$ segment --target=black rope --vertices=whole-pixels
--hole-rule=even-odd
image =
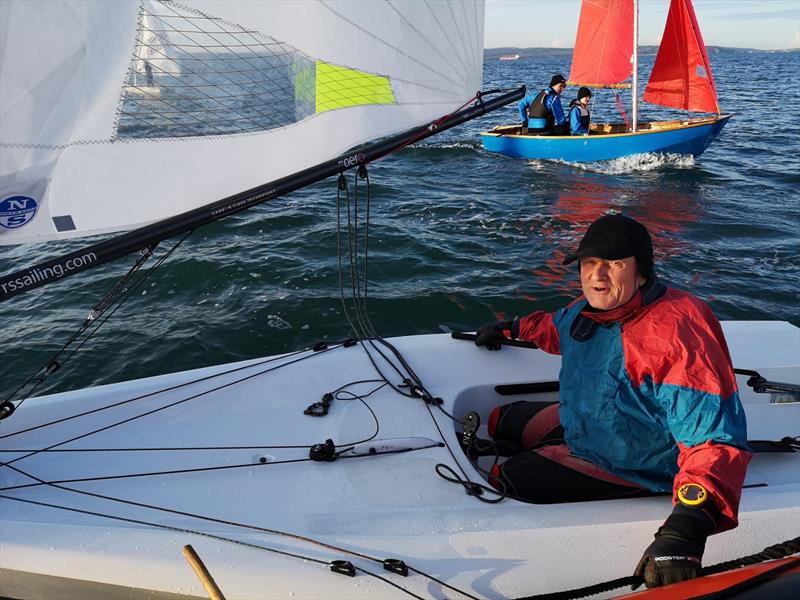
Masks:
[[[449,466],[439,462],[435,467],[436,473],[442,478],[452,483],[456,483],[462,485],[466,493],[485,503],[494,504],[498,503],[506,497],[506,494],[479,483],[472,482],[467,479],[463,479]],[[484,492],[488,492],[497,495],[497,498],[490,499],[482,497]]]
[[[6,491],[34,487],[44,484],[55,484],[130,478],[195,472],[214,471],[254,466],[282,464],[308,461],[310,458],[269,461],[262,457],[258,462],[233,465],[199,467],[187,469],[159,471],[119,475],[52,481],[48,482],[32,476],[30,477],[41,482],[34,484],[25,484],[0,488],[0,491]],[[365,381],[360,382],[352,382],[339,388],[335,393],[340,394],[344,393],[349,394],[349,398],[339,398],[343,400],[360,400],[370,413],[375,424],[375,431],[367,437],[357,441],[339,445],[352,447],[368,442],[376,438],[380,431],[380,423],[374,411],[363,399],[380,389],[383,385],[379,386],[366,394],[360,396],[349,391],[344,388],[357,383],[364,383]],[[26,474],[12,465],[16,461],[41,452],[51,451],[53,447],[47,449],[33,450],[27,455],[10,461],[0,462],[0,466],[5,466],[23,474]],[[285,446],[272,448],[309,448],[313,447],[305,444],[304,446]],[[73,438],[79,439],[95,432]]]
[[[786,557],[796,553],[800,553],[800,537],[799,537],[766,548],[758,553],[738,559],[716,564],[703,569],[703,574],[708,575],[728,571],[737,568],[751,565],[770,560]]]
[[[304,555],[249,542],[196,530],[113,515],[27,499],[13,497],[0,494],[0,498],[44,507],[51,508],[82,514],[161,529],[174,532],[200,536],[241,546],[264,551],[283,556],[329,566],[331,562]],[[380,580],[412,597],[420,600],[424,599],[389,579],[360,567],[354,567],[356,571],[359,571]]]
[[[111,496],[78,489],[62,485],[58,482],[46,481],[16,467],[9,467],[25,476],[38,481],[42,484],[73,493],[119,503],[197,519],[215,523],[233,526],[294,539],[367,560],[378,563],[384,563],[382,559],[350,549],[329,544],[309,537],[280,530],[197,514],[145,503],[122,499]],[[480,600],[475,597],[438,579],[432,575],[410,566],[410,570],[444,587],[474,600]],[[385,454],[392,454],[411,451],[407,450],[391,451],[366,455],[363,457]],[[365,573],[382,578],[368,571],[361,569]],[[168,528],[170,526],[161,526],[157,524],[153,526]],[[0,498],[13,498],[1,495]],[[343,458],[360,458],[355,456]],[[24,499],[16,499],[24,502]],[[322,563],[325,561],[314,561]]]
[[[702,576],[710,575],[724,572],[770,560],[784,558],[800,552],[800,537],[768,547],[762,551],[752,555],[706,567],[702,569]],[[626,586],[638,587],[644,583],[644,578],[639,575],[632,575],[580,588],[565,591],[542,594],[518,598],[514,600],[571,600],[602,593]]]
[[[5,401],[9,402],[13,400],[17,394],[39,376],[34,384],[16,406],[21,406],[51,374],[59,370],[62,365],[73,355],[75,351],[61,364],[58,360],[62,353],[91,326],[122,293],[127,283],[130,279],[152,255],[154,247],[148,247],[143,249],[141,254],[125,275],[118,280],[94,306],[90,311],[80,326],[51,358],[48,362],[34,372],[7,397]],[[96,332],[99,327],[99,324],[95,329],[78,348]]]
[[[102,427],[89,432],[78,435],[40,450],[19,457],[7,462],[0,463],[1,466],[19,461],[34,455],[41,451],[58,447],[66,444],[113,428],[156,413],[167,409],[230,386],[259,376],[282,367],[299,362],[318,355],[329,350],[324,350],[320,352],[308,354],[302,357],[241,378],[233,382],[231,382],[206,390],[185,398],[169,403],[165,405]]]
[[[341,174],[337,183],[337,253],[339,257],[339,271],[340,293],[347,320],[355,334],[361,341],[368,358],[377,372],[395,392],[407,397],[420,399],[425,402],[429,415],[454,463],[461,472],[459,480],[464,481],[466,486],[481,486],[472,483],[455,455],[431,410],[431,404],[435,405],[439,411],[455,423],[462,423],[443,408],[441,401],[437,402],[433,395],[427,390],[421,379],[396,347],[377,333],[372,323],[367,310],[368,286],[367,276],[368,260],[368,247],[371,199],[369,174],[366,168],[360,168],[355,176],[353,208],[351,219],[350,198],[346,178]],[[355,317],[351,319],[348,313],[344,293],[343,272],[341,248],[341,195],[344,191],[347,208],[348,228],[348,252]],[[367,204],[364,228],[364,272],[363,297],[358,272],[358,179],[365,179]],[[380,355],[403,380],[403,384],[397,385],[391,382],[381,370],[371,352],[370,348]],[[389,351],[398,364],[379,348],[378,343]],[[409,392],[404,392],[400,387],[406,387]],[[492,488],[486,488],[489,492],[496,493]]]
[[[125,286],[129,281],[141,268],[146,260],[153,255],[155,245],[144,248],[141,255],[129,270],[105,295],[102,299],[95,304],[79,328],[55,354],[46,365],[37,370],[28,380],[16,389],[5,402],[9,402],[20,390],[31,382],[37,374],[41,372],[40,376],[15,407],[17,409],[30,397],[49,376],[57,371],[65,364],[71,360],[74,356],[122,306],[132,295],[177,249],[193,231],[189,230],[173,246],[160,257],[158,261],[128,287]],[[94,328],[80,342],[60,363],[57,359],[94,323]],[[111,306],[115,306],[107,315],[106,312]]]
[[[266,364],[298,355],[308,350],[299,350],[288,354],[269,358],[264,360],[222,371],[206,376],[193,379],[183,383],[155,390],[145,394],[79,413],[6,434],[0,436],[0,440],[65,422],[74,419],[100,412],[163,393],[226,375]],[[330,350],[340,347],[341,342],[321,350]]]

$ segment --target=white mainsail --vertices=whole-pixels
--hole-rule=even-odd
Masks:
[[[482,72],[483,2],[411,2],[198,0],[102,3],[60,0],[45,3],[10,0],[1,3],[3,43],[0,63],[0,245],[75,237],[130,229],[176,215],[333,158],[356,145],[424,124],[463,105],[480,88]],[[152,53],[151,72],[159,76],[159,93],[136,91],[145,53]]]

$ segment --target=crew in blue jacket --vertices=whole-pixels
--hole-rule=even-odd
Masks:
[[[569,135],[569,126],[561,104],[560,95],[566,87],[566,79],[560,74],[556,74],[551,79],[550,86],[539,92],[536,96],[530,95],[522,99],[518,104],[523,134],[536,134]]]
[[[591,117],[588,105],[591,98],[591,91],[586,87],[581,87],[578,92],[577,99],[570,102],[569,120],[570,124],[570,135],[589,135],[589,128]]]

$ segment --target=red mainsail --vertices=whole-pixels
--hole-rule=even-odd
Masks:
[[[691,0],[672,0],[660,48],[647,86],[643,97],[644,101],[664,106],[700,112],[720,112],[711,67],[695,15]]]
[[[616,84],[624,81],[631,76],[633,69],[631,58],[633,51],[633,2],[629,0],[583,0],[569,79],[572,84],[598,87]]]

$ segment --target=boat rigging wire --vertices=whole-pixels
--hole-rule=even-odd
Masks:
[[[39,375],[33,385],[16,405],[14,410],[18,409],[26,399],[30,397],[49,376],[57,371],[73,357],[97,332],[148,278],[170,257],[193,231],[189,231],[158,259],[158,261],[128,287],[126,285],[152,255],[155,250],[155,245],[144,248],[138,258],[125,275],[121,277],[103,297],[92,308],[78,329],[52,357],[48,362],[36,371],[7,397],[4,402],[11,402],[20,391],[27,386]],[[65,351],[89,329],[92,324],[96,325],[60,363],[58,359]],[[115,302],[113,310],[98,321]]]
[[[464,424],[445,410],[440,399],[435,398],[425,387],[421,379],[396,347],[377,333],[369,317],[367,309],[368,287],[368,245],[370,218],[370,184],[368,170],[362,164],[355,175],[353,209],[351,214],[349,189],[342,173],[337,182],[337,253],[339,257],[339,277],[342,305],[348,322],[376,371],[391,388],[402,395],[423,400],[430,417],[461,476],[457,475],[451,466],[439,463],[435,468],[437,474],[447,480],[459,482],[469,494],[484,502],[496,503],[508,496],[504,490],[500,492],[471,481],[450,445],[431,409],[432,404],[455,424]],[[355,315],[350,318],[344,294],[343,271],[341,252],[341,195],[344,191],[347,214],[348,257],[350,268],[350,284]],[[358,218],[358,179],[366,180],[366,217],[363,229],[364,240],[363,293],[358,268],[359,263]],[[391,383],[378,366],[371,353],[370,348],[379,354],[404,381],[399,385]],[[498,495],[498,499],[488,500],[477,493],[478,488]],[[375,343],[380,344],[389,349],[399,364],[398,367]],[[446,469],[453,473],[451,477],[443,475],[441,469]],[[400,387],[408,387],[409,393],[401,392]]]
[[[116,480],[167,475],[230,470],[252,467],[272,466],[282,464],[289,464],[314,461],[314,459],[307,457],[301,458],[267,461],[260,461],[231,465],[222,465],[158,471],[133,473],[117,475],[108,475],[48,481],[39,480],[39,478],[33,477],[38,483],[21,484],[10,486],[0,487],[0,492],[31,488],[49,484],[80,483],[87,482]],[[357,444],[345,444],[346,448],[342,448],[334,456],[339,459],[353,459],[411,452],[428,449],[439,445],[430,445],[424,447],[372,452],[364,455],[343,455]],[[4,466],[23,474],[20,470],[9,463],[2,463],[0,466]]]
[[[309,562],[331,566],[331,562],[307,556],[236,539],[196,530],[136,519],[70,507],[28,499],[17,498],[0,494],[0,498],[44,507],[51,508],[124,522],[180,533],[199,536],[276,554]],[[367,570],[362,567],[354,566],[355,570],[380,580],[414,598],[421,600],[426,600],[387,578]]]
[[[206,376],[193,379],[176,385],[158,389],[148,393],[104,406],[79,413],[69,416],[6,434],[0,436],[0,440],[39,429],[62,423],[71,420],[127,404],[139,400],[170,391],[233,373],[250,368],[259,366],[307,352],[309,350],[299,350],[284,355],[272,357],[253,363],[225,370]],[[325,348],[322,350],[330,350],[343,344],[338,343],[332,348]],[[236,383],[241,380],[237,380],[231,383]]]
[[[275,529],[197,514],[156,505],[118,498],[111,496],[65,486],[57,482],[51,482],[43,480],[16,467],[10,467],[23,475],[39,481],[43,484],[59,489],[77,494],[137,507],[193,518],[204,521],[227,525],[293,539],[366,560],[382,564],[388,559],[381,559],[367,554],[343,547],[330,544],[310,537]],[[446,588],[461,594],[473,600],[479,599],[423,571],[408,565],[408,569]],[[0,498],[10,498],[25,502],[27,500],[0,495]],[[313,559],[309,559],[315,562],[325,562]],[[364,570],[368,574],[373,575],[372,573]],[[102,515],[111,518],[107,515]]]
[[[45,448],[0,464],[0,466],[7,465],[29,457],[39,452],[52,449],[90,436],[156,413],[220,390],[235,384],[255,378],[283,367],[303,361],[331,350],[326,349],[316,353],[311,353],[301,357],[238,379],[192,395],[167,404],[116,422],[94,430],[51,445]],[[142,397],[155,395],[166,390],[160,390],[143,395]],[[117,405],[129,402],[134,399],[130,399],[117,404]],[[16,432],[3,437],[8,437],[20,432]]]
[[[345,178],[341,174],[337,184],[337,253],[339,253],[339,270],[340,292],[345,313],[352,330],[364,345],[369,344],[395,371],[403,380],[403,384],[395,386],[389,382],[382,373],[370,354],[366,352],[376,370],[395,391],[407,397],[415,397],[423,399],[427,403],[434,403],[445,415],[456,423],[462,423],[447,412],[425,388],[421,380],[395,346],[379,335],[371,321],[367,308],[368,290],[368,249],[371,199],[368,169],[362,165],[357,171],[355,177],[353,209],[351,218],[349,189]],[[342,190],[345,194],[348,229],[347,233],[353,302],[356,314],[354,320],[349,317],[343,292],[340,235],[341,221],[340,216],[341,194]],[[361,278],[358,273],[358,179],[364,180],[366,184],[366,216],[364,225],[363,294],[361,290]],[[379,343],[391,351],[405,372],[392,362],[374,343]],[[401,391],[400,387],[409,387],[409,393]],[[360,326],[355,328],[354,321]]]

